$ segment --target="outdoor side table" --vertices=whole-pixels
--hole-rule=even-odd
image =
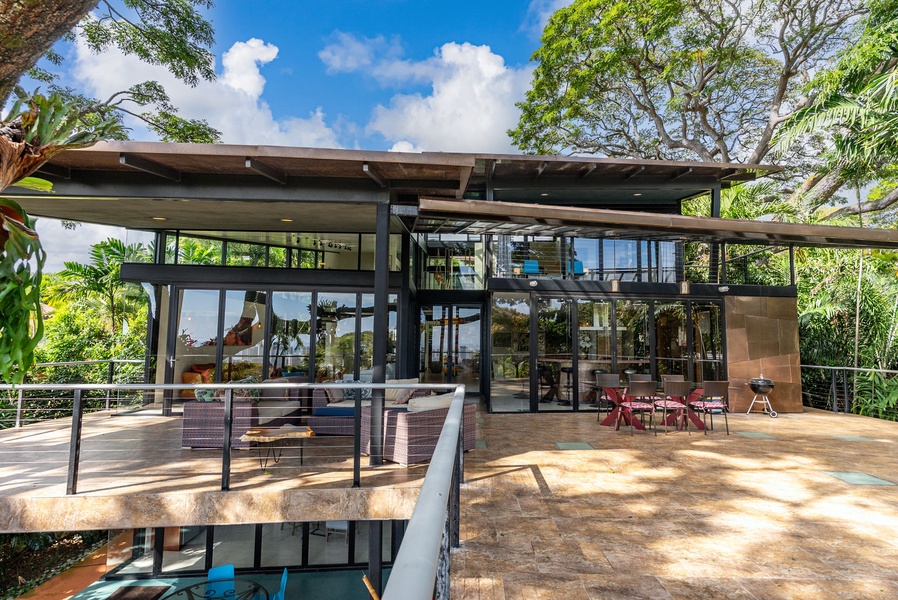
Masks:
[[[300,439],[300,462],[302,466],[304,459],[304,439],[314,436],[314,432],[307,426],[284,425],[276,428],[256,428],[250,429],[239,439],[246,442],[255,443],[258,449],[260,466],[263,471],[267,468],[269,459],[273,459],[275,463],[279,463],[283,450],[283,446],[279,444],[289,439]],[[263,457],[262,451],[264,447],[265,453]]]
[[[175,590],[165,596],[160,600],[211,600],[216,599],[239,600],[267,600],[269,596],[267,590],[260,584],[254,580],[241,578],[226,581],[205,581],[186,586]],[[233,587],[228,588],[224,583],[231,583]],[[224,594],[216,593],[221,589],[225,589]],[[216,587],[210,587],[209,583],[215,583]]]

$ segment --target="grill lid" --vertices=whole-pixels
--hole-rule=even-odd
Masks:
[[[761,375],[760,376],[749,380],[748,384],[752,391],[757,394],[759,393],[764,394],[769,393],[774,387],[774,381]]]

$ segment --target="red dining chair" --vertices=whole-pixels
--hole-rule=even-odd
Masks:
[[[631,435],[633,435],[634,423],[636,413],[640,413],[644,416],[648,412],[650,425],[654,430],[656,436],[657,434],[657,427],[654,420],[655,410],[655,404],[651,401],[655,398],[656,390],[656,386],[654,381],[645,382],[633,381],[630,385],[623,399],[620,403],[621,411],[618,417],[618,427],[619,429],[620,420],[626,417],[629,421]]]
[[[690,406],[695,410],[702,413],[705,426],[704,431],[706,435],[708,430],[706,418],[710,415],[710,424],[712,430],[713,428],[713,416],[716,411],[724,415],[727,436],[729,435],[727,414],[729,409],[728,406],[728,397],[729,381],[704,381],[702,391],[700,397],[694,400],[689,401]]]
[[[665,426],[665,433],[667,433],[667,415],[668,411],[672,411],[676,415],[673,423],[677,423],[682,419],[683,425],[691,435],[691,431],[688,430],[687,399],[691,390],[691,382],[669,380],[664,382],[663,387],[663,398],[655,400],[654,404],[656,408],[661,408],[663,413],[662,422]]]
[[[621,384],[620,378],[618,374],[611,374],[601,373],[596,375],[596,402],[598,407],[597,416],[597,420],[601,420],[602,414],[602,404],[605,403],[610,406],[609,412],[619,405],[622,398],[620,394]]]

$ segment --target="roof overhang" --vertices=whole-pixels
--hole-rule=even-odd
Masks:
[[[475,234],[598,237],[618,237],[667,241],[694,241],[752,245],[896,249],[898,245],[898,231],[894,230],[798,224],[767,221],[755,221],[610,210],[577,208],[501,202],[420,198],[418,220],[427,221],[441,232]]]
[[[554,156],[532,156],[473,153],[408,153],[218,144],[179,144],[152,142],[104,142],[87,149],[64,151],[53,158],[37,172],[54,183],[52,195],[29,191],[10,193],[31,215],[147,230],[270,231],[295,232],[300,222],[303,231],[361,233],[373,231],[375,205],[386,201],[413,206],[419,196],[459,199],[463,197],[596,208],[622,208],[649,212],[678,213],[681,201],[780,169],[772,166]]]

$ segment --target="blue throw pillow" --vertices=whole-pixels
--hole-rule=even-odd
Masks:
[[[344,398],[355,402],[357,399],[366,400],[370,399],[372,390],[369,388],[356,388],[352,389],[344,389]],[[358,380],[353,381],[347,381],[344,383],[368,383]]]

